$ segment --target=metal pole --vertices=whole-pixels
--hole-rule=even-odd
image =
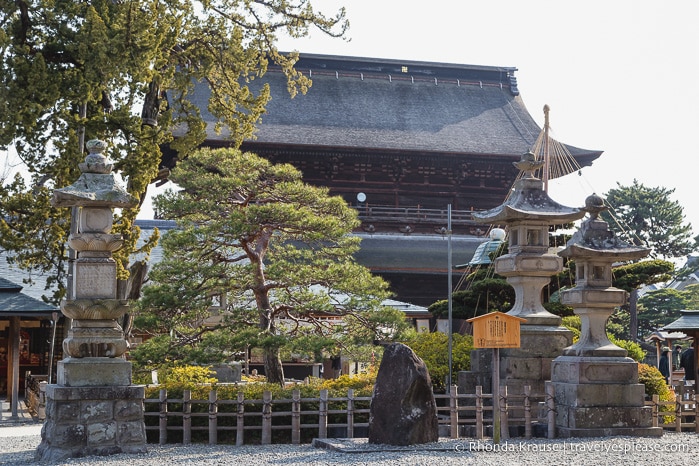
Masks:
[[[448,220],[447,230],[448,240],[447,264],[448,280],[448,368],[447,393],[450,393],[452,382],[452,339],[453,328],[452,315],[452,223],[451,204],[449,204],[447,212]]]
[[[492,364],[493,368],[492,381],[492,395],[493,417],[493,443],[498,444],[500,443],[501,432],[500,431],[501,427],[500,406],[499,398],[500,394],[500,379],[499,375],[500,371],[499,367],[500,363],[499,356],[499,348],[493,348],[493,359]]]
[[[10,319],[10,335],[12,347],[12,364],[11,395],[10,406],[12,419],[18,419],[19,391],[20,356],[21,323],[19,316],[12,316]]]
[[[48,372],[47,383],[52,385],[53,377],[52,379],[53,367],[53,363],[55,351],[55,344],[57,328],[58,316],[58,312],[52,312],[52,335],[51,339],[48,366]]]

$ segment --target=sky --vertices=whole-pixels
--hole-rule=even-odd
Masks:
[[[548,194],[555,200],[568,206],[582,206],[586,197],[594,192],[603,195],[618,184],[629,186],[636,179],[645,186],[674,189],[671,199],[679,202],[695,234],[699,234],[699,190],[694,183],[699,183],[696,138],[699,133],[699,52],[699,3],[694,0],[651,1],[643,0],[590,0],[583,2],[556,0],[501,0],[497,1],[437,0],[414,2],[379,0],[314,0],[315,9],[328,13],[344,3],[350,23],[349,41],[329,38],[318,31],[303,39],[281,39],[279,49],[312,53],[464,64],[515,67],[521,97],[533,118],[543,127],[543,106],[549,104],[552,135],[559,141],[586,149],[603,150],[603,155],[590,167],[551,183]]]
[[[325,54],[463,64],[515,67],[521,97],[534,119],[543,127],[543,106],[549,104],[552,135],[561,142],[587,149],[604,151],[602,156],[578,175],[572,174],[550,184],[549,193],[554,200],[573,207],[582,206],[586,197],[594,192],[603,195],[619,184],[627,187],[636,179],[645,186],[672,189],[671,199],[679,202],[695,234],[699,234],[699,198],[694,183],[698,181],[696,136],[699,132],[699,46],[699,2],[692,0],[653,1],[645,0],[589,0],[582,2],[559,0],[433,0],[426,2],[375,0],[313,0],[315,8],[328,14],[345,4],[350,22],[349,40],[331,38],[316,30],[304,39],[281,38],[278,44],[280,50]],[[151,206],[147,202],[140,218],[152,218]]]

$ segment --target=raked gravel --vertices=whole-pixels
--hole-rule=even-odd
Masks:
[[[298,466],[323,465],[498,465],[596,465],[687,465],[696,466],[699,462],[699,434],[667,432],[660,438],[609,437],[608,438],[539,440],[509,439],[495,446],[489,439],[481,442],[471,439],[445,440],[436,445],[407,447],[403,449],[388,447],[382,451],[362,440],[352,441],[353,448],[343,448],[339,451],[317,448],[310,445],[270,445],[266,446],[248,445],[240,447],[224,445],[212,446],[203,444],[183,445],[148,445],[148,453],[138,455],[118,455],[69,459],[60,464],[97,466],[106,465],[150,466],[197,465],[234,465],[239,466],[262,465]],[[0,465],[42,464],[34,461],[34,453],[40,442],[40,425],[31,425],[22,427],[0,427]],[[355,453],[347,452],[365,449],[369,451]]]

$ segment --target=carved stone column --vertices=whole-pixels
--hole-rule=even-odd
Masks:
[[[53,205],[59,207],[77,207],[77,230],[70,235],[67,243],[78,255],[72,266],[73,282],[67,299],[62,302],[61,309],[64,315],[72,319],[72,325],[63,343],[64,359],[57,365],[57,383],[47,386],[46,423],[36,457],[43,461],[59,461],[69,457],[145,452],[146,439],[143,418],[144,387],[131,385],[131,363],[122,358],[129,346],[124,333],[117,320],[128,311],[129,301],[117,299],[117,281],[116,264],[111,254],[123,246],[122,236],[112,233],[113,209],[133,206],[138,202],[118,184],[112,171],[113,167],[103,154],[107,143],[93,139],[87,143],[89,153],[84,162],[79,165],[82,174],[74,184],[54,191]]]

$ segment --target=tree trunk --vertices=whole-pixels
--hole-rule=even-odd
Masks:
[[[630,340],[634,342],[638,342],[638,317],[637,313],[638,291],[639,290],[635,289],[630,294],[629,302],[630,328]]]
[[[274,383],[284,386],[284,375],[282,363],[280,355],[279,348],[266,348],[264,352],[264,365],[267,382]]]

